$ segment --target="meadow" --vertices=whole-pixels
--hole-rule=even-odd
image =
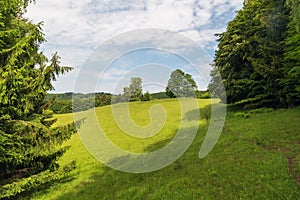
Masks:
[[[199,159],[198,153],[204,138],[209,122],[211,100],[198,100],[201,118],[198,124],[199,128],[195,139],[189,149],[177,160],[170,165],[160,170],[147,173],[128,173],[109,168],[99,162],[87,151],[78,134],[74,135],[67,143],[71,147],[59,161],[62,166],[76,159],[77,167],[64,179],[46,186],[29,195],[31,199],[60,199],[64,200],[83,199],[300,199],[300,108],[272,110],[268,109],[260,109],[249,111],[228,111],[224,128],[218,142],[211,152],[204,159]],[[177,100],[158,100],[147,102],[130,102],[130,111],[132,119],[139,125],[144,126],[151,122],[148,111],[155,103],[163,106],[168,115],[164,126],[158,134],[152,137],[144,139],[135,139],[123,133],[114,121],[114,117],[111,111],[111,106],[96,108],[96,114],[103,129],[110,140],[122,149],[134,152],[145,152],[159,149],[169,143],[176,132],[180,118],[180,107]],[[54,116],[59,120],[55,125],[66,124],[73,121],[73,114],[63,114]],[[28,199],[24,195],[21,199]]]

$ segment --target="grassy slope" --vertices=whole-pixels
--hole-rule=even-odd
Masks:
[[[48,189],[36,193],[33,199],[140,199],[300,199],[300,188],[296,180],[300,175],[300,107],[292,110],[280,110],[269,113],[251,114],[249,118],[244,118],[231,115],[227,117],[224,131],[212,152],[202,160],[197,157],[207,126],[204,119],[200,125],[199,133],[189,150],[179,159],[169,166],[159,171],[143,174],[130,174],[113,170],[102,165],[90,155],[82,144],[77,134],[67,143],[73,146],[59,162],[65,164],[75,159],[78,166],[70,175],[69,180],[53,185]],[[129,145],[130,140],[118,139],[113,134],[120,135],[111,121],[110,106],[97,108],[98,117],[106,117],[108,134],[112,140],[123,148],[140,151],[140,146],[133,146]],[[154,138],[149,142],[143,143],[144,147],[155,143],[170,137],[172,128],[175,122],[176,109],[172,109],[177,104],[172,100],[155,101],[164,105],[167,111],[173,111],[173,117],[164,133],[159,137]],[[153,102],[133,103],[132,109],[144,109],[144,113],[133,116],[134,119],[141,121],[141,125],[150,121],[147,116],[148,110]],[[58,116],[58,123],[62,124],[72,121],[72,114]],[[203,108],[202,116],[208,109],[209,100],[198,100]],[[152,149],[160,148],[164,144],[152,145]]]

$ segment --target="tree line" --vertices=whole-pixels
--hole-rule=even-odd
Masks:
[[[216,53],[211,74],[213,78],[209,86],[210,91],[224,102],[246,108],[261,107],[292,107],[300,105],[300,13],[300,5],[299,0],[245,0],[242,8],[237,14],[235,18],[228,24],[227,29],[224,33],[217,34],[219,43]],[[225,92],[221,88],[221,82],[225,87]]]
[[[48,94],[46,98],[46,99],[51,100],[52,100],[52,104],[50,105],[50,109],[56,114],[70,113],[75,112],[87,110],[95,107],[99,107],[111,104],[112,94],[108,93],[104,93],[104,92],[84,94],[78,93],[66,92],[68,93],[58,94]]]
[[[48,100],[53,100],[50,108],[55,114],[59,114],[76,112],[91,109],[95,107],[99,107],[113,104],[117,103],[139,101],[150,101],[154,99],[178,98],[182,97],[203,98],[210,98],[208,91],[198,91],[196,83],[190,74],[186,73],[179,69],[175,69],[171,74],[164,92],[157,93],[151,94],[147,91],[148,92],[143,93],[142,83],[142,79],[139,77],[132,77],[129,86],[123,87],[123,91],[121,94],[115,95],[108,93],[95,93],[85,94],[68,92],[63,94],[48,94],[46,98]]]

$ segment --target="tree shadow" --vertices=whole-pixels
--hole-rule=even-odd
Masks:
[[[183,155],[169,165],[157,171],[145,173],[127,173],[110,168],[103,165],[99,171],[91,173],[90,177],[84,180],[75,186],[72,191],[64,193],[55,199],[124,199],[140,199],[140,197],[151,199],[158,199],[162,197],[157,195],[163,195],[163,191],[156,193],[157,188],[160,190],[160,186],[165,185],[177,185],[176,181],[194,179],[194,174],[186,171],[185,160],[187,159],[185,154],[189,154],[188,159],[193,158],[195,163],[199,163],[203,161],[198,158],[199,149],[204,137],[201,131],[208,127],[204,124],[200,125],[197,123],[199,125],[199,129],[195,138],[191,145]],[[69,175],[59,180],[53,181],[36,188],[30,192],[23,193],[14,198],[19,199],[30,199],[32,195],[37,196],[49,192],[54,192],[50,189],[54,186],[72,181],[77,178],[77,174],[75,175]],[[202,118],[210,114],[211,106],[209,105],[203,108],[192,110],[188,112],[184,115],[184,120],[193,121],[199,120],[199,111]],[[144,152],[152,152],[172,143],[173,137],[170,137],[144,148]],[[129,158],[128,156],[124,156],[111,159],[108,164],[114,164],[121,165],[127,162]],[[187,135],[191,132],[190,128],[184,128],[183,132],[185,133],[178,139],[185,142]],[[172,198],[170,193],[166,198]],[[84,123],[84,119],[82,119],[81,123]],[[178,130],[176,130],[173,135],[175,135]],[[164,159],[168,159],[166,156]]]
[[[18,194],[15,196],[9,198],[5,198],[2,200],[27,200],[32,199],[33,193],[35,196],[37,195],[46,193],[48,190],[50,193],[50,188],[58,185],[67,183],[72,181],[76,179],[76,176],[74,175],[69,174],[59,179],[52,180],[46,183],[32,188],[31,190],[22,192],[23,193]]]
[[[163,195],[164,191],[160,188],[169,185],[168,187],[182,187],[176,183],[184,180],[195,179],[194,174],[187,170],[184,165],[186,158],[185,154],[189,154],[187,159],[193,158],[194,163],[198,164],[204,161],[199,159],[198,154],[200,149],[200,145],[204,138],[204,134],[198,134],[208,127],[204,124],[200,125],[197,123],[199,125],[199,129],[191,145],[183,155],[169,165],[157,171],[145,173],[129,173],[120,171],[104,166],[97,172],[92,173],[87,182],[83,182],[75,187],[74,190],[61,195],[57,199],[100,199],[139,199],[142,197],[145,199],[155,199],[167,198],[172,198],[172,189],[168,195]],[[173,136],[144,148],[144,152],[151,152],[160,148],[172,142]],[[121,157],[117,157],[110,160],[110,164],[124,165],[128,165],[127,162],[130,156],[125,156]],[[190,120],[197,120],[195,117],[200,109],[196,109],[186,114],[184,117]],[[184,128],[183,132],[186,132],[178,139],[183,141],[186,140],[186,136],[190,133],[190,128]],[[174,190],[174,192],[180,191],[180,188]],[[210,105],[209,108],[203,108],[210,111]],[[175,135],[178,130],[173,132]],[[189,196],[189,194],[181,194],[185,195]]]
[[[227,106],[225,104],[217,103],[213,103],[211,104],[206,106],[202,108],[198,108],[185,113],[185,119],[189,121],[196,121],[203,120],[203,119],[207,122],[209,122],[210,121],[212,117],[217,118],[224,117],[224,114],[226,114],[226,112],[224,112],[224,106],[225,108],[226,106],[225,111],[227,110]],[[215,112],[213,116],[212,115],[212,111]]]
[[[238,144],[235,137],[227,135],[227,143],[224,142],[217,148],[213,151],[219,152],[200,160],[198,154],[205,135],[200,134],[201,131],[207,129],[208,123],[200,124],[197,136],[188,150],[177,160],[168,166],[160,170],[147,173],[139,174],[127,173],[115,170],[108,167],[102,167],[103,171],[91,173],[88,182],[83,182],[77,185],[73,190],[61,195],[56,199],[138,199],[204,199],[204,197],[208,199],[214,199],[219,195],[225,195],[221,192],[227,192],[234,197],[238,198],[241,187],[232,188],[239,179],[237,175],[241,175],[246,174],[249,170],[249,166],[253,165],[251,169],[255,170],[256,166],[260,166],[260,157],[257,159],[257,149],[248,145],[242,141]],[[156,149],[171,142],[167,139],[148,146],[144,150],[149,151],[157,150]],[[197,115],[193,112],[199,112],[199,109],[195,109],[186,114],[186,119],[195,120]],[[224,148],[231,148],[237,152],[235,154],[228,151],[224,151]],[[266,182],[270,188],[274,182],[271,176],[270,182]],[[123,159],[126,161],[127,157],[122,158],[115,158],[116,160]],[[234,167],[240,167],[238,172],[234,170]],[[277,184],[283,184],[280,178]],[[269,172],[265,168],[263,174]],[[204,109],[210,110],[210,106],[208,106]],[[248,181],[251,187],[253,181]],[[188,190],[193,187],[195,190]],[[263,151],[260,156],[264,155]],[[114,163],[114,159],[110,160]],[[254,159],[252,163],[251,158]],[[241,162],[243,165],[239,166]]]
[[[190,111],[186,113],[185,114],[185,119],[189,121],[199,121],[197,120],[201,119],[199,120],[204,119],[207,121],[211,118],[211,110],[212,106],[210,105],[208,105],[202,108],[198,108]]]

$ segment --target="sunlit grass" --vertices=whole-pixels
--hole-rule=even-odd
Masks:
[[[155,172],[140,174],[133,174],[121,172],[106,167],[91,156],[83,145],[78,135],[74,135],[67,144],[72,146],[58,162],[62,165],[66,164],[73,160],[77,160],[77,168],[71,172],[69,179],[64,182],[57,183],[45,190],[40,191],[33,195],[33,199],[142,199],[300,199],[300,189],[296,179],[300,174],[300,149],[299,145],[300,137],[300,108],[288,110],[281,110],[265,113],[251,113],[248,118],[242,118],[230,113],[227,117],[223,133],[214,149],[203,159],[197,158],[209,121],[204,116],[209,116],[210,100],[199,100],[201,118],[197,137],[187,152],[179,159],[168,167]],[[169,141],[159,143],[166,139],[171,138],[178,127],[179,113],[177,100],[164,100],[156,102],[139,102],[130,104],[130,110],[132,118],[138,125],[145,126],[151,122],[148,113],[150,107],[158,103],[164,106],[166,110],[170,112],[166,125],[159,134],[151,138],[134,140],[125,134],[114,124],[110,106],[96,108],[98,118],[107,136],[116,144],[123,148],[138,151],[145,151],[148,144],[151,150],[159,149]],[[66,115],[57,115],[58,121],[56,125],[72,122],[72,114]],[[140,144],[141,140],[145,142]]]

